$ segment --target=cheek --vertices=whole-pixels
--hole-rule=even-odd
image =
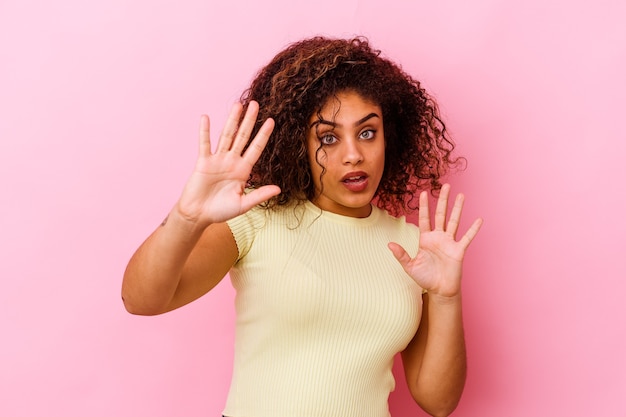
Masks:
[[[310,165],[313,172],[320,171],[327,166],[328,156],[326,152],[322,149],[317,148],[309,148],[308,152],[308,156]]]
[[[373,151],[370,157],[371,159],[369,160],[374,161],[374,164],[381,167],[381,168],[384,167],[386,156],[385,148],[386,147],[382,146]]]

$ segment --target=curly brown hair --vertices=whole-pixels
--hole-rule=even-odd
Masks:
[[[447,133],[436,103],[425,91],[421,84],[388,59],[381,57],[380,51],[371,48],[367,39],[359,37],[350,40],[315,37],[292,44],[276,55],[272,61],[258,72],[250,87],[240,96],[245,108],[253,99],[259,103],[260,111],[253,135],[257,132],[264,120],[271,117],[275,122],[275,128],[264,151],[253,168],[248,185],[255,188],[268,184],[278,185],[283,192],[266,203],[267,208],[314,198],[314,185],[307,156],[306,138],[309,118],[319,112],[328,99],[340,92],[352,90],[379,105],[382,109],[386,144],[384,172],[374,199],[377,206],[397,215],[417,208],[416,194],[424,188],[435,192],[441,188],[440,178],[453,166],[463,160],[452,156],[454,145]]]

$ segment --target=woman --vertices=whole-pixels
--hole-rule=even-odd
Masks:
[[[215,151],[211,151],[208,116],[201,117],[199,155],[195,169],[175,206],[161,226],[140,247],[130,261],[123,280],[122,297],[129,313],[149,315],[164,313],[191,302],[212,289],[228,272],[236,291],[236,335],[233,377],[224,413],[228,417],[302,416],[389,416],[387,399],[395,384],[391,371],[394,355],[401,351],[409,390],[418,404],[431,415],[449,415],[457,406],[465,381],[466,364],[461,305],[461,270],[465,251],[481,226],[479,218],[458,241],[456,235],[464,199],[458,194],[448,217],[449,186],[438,181],[457,160],[450,155],[454,147],[446,133],[435,104],[417,82],[361,39],[343,40],[317,37],[292,44],[262,69],[229,116]],[[418,228],[398,216],[414,207],[414,194],[419,194]],[[440,192],[431,229],[427,189]]]

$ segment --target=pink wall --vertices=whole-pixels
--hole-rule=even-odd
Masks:
[[[456,189],[468,194],[466,221],[481,214],[487,222],[470,251],[465,274],[465,311],[469,356],[469,379],[457,416],[622,416],[626,414],[626,329],[625,316],[626,270],[623,251],[626,226],[624,111],[626,107],[626,7],[616,1],[442,1],[438,2],[320,1],[301,6],[292,1],[263,1],[242,8],[241,2],[162,1],[1,0],[0,5],[0,200],[1,277],[0,416],[113,416],[219,416],[228,387],[233,333],[232,291],[227,280],[199,302],[163,317],[137,318],[124,312],[119,296],[121,276],[130,253],[171,208],[195,159],[198,116],[205,111],[212,116],[216,135],[228,109],[257,69],[289,42],[312,34],[349,35],[362,33],[419,78],[438,97],[461,152],[469,158],[469,169],[451,179]],[[396,417],[416,415],[402,381],[390,404]]]

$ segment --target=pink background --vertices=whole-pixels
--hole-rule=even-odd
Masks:
[[[125,313],[119,295],[122,272],[133,250],[169,211],[192,167],[196,153],[196,133],[200,113],[210,113],[216,136],[229,108],[257,70],[290,41],[317,34],[344,36],[363,34],[416,77],[438,98],[449,126],[470,166],[451,178],[455,190],[467,193],[466,226],[473,217],[484,216],[485,226],[469,251],[464,283],[469,372],[467,387],[456,416],[626,416],[625,225],[624,113],[626,108],[626,7],[622,1],[497,1],[493,0],[418,2],[320,0],[301,4],[290,0],[257,2],[130,0],[87,1],[0,0],[0,198],[1,280],[0,416],[114,417],[220,416],[229,382],[233,331],[232,289],[227,279],[202,300],[168,315],[146,318]],[[390,403],[394,416],[405,417],[416,413],[401,376]]]

